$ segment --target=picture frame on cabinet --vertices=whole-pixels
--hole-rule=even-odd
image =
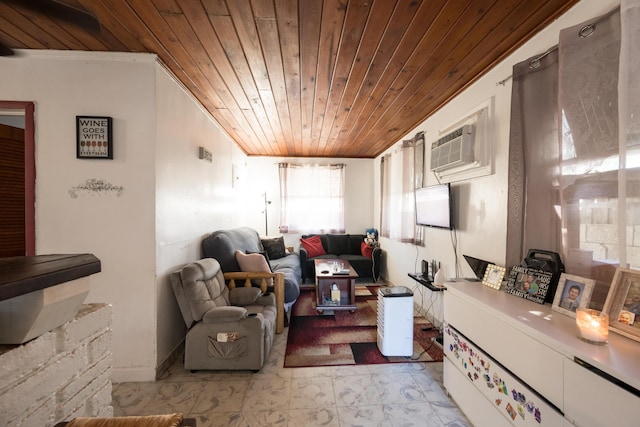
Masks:
[[[609,316],[609,329],[615,332],[633,339],[640,342],[640,271],[618,267],[614,275],[603,309]]]
[[[503,289],[506,293],[526,299],[544,305],[547,294],[550,290],[553,279],[553,272],[545,271],[535,268],[519,266],[514,266],[511,269],[507,283]]]
[[[493,264],[489,264],[486,268],[484,277],[482,281],[482,285],[488,286],[494,289],[500,289],[504,275],[506,270],[505,267],[500,266]]]
[[[560,277],[552,305],[552,310],[556,311],[571,317],[576,317],[576,309],[581,308],[588,308],[595,284],[595,280],[568,274],[562,273]]]

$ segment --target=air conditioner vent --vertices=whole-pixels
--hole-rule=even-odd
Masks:
[[[475,129],[475,125],[465,125],[445,135],[432,143],[430,169],[433,171],[442,171],[475,162],[473,148]]]

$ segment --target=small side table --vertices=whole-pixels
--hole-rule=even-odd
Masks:
[[[333,266],[332,264],[333,260],[319,259],[321,260],[314,260],[316,277],[316,309],[320,314],[325,310],[349,310],[353,313],[357,308],[355,301],[355,281],[359,276],[348,261],[340,260],[335,260],[340,263],[344,270],[349,270],[348,274],[334,274],[332,271]],[[340,291],[340,303],[335,303],[331,301],[331,290],[334,283]]]

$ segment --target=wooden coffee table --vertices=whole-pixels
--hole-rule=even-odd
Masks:
[[[355,301],[355,281],[359,276],[348,261],[343,260],[321,259],[314,260],[315,265],[316,283],[316,309],[320,314],[325,310],[349,310],[354,313],[357,308]],[[331,296],[331,291],[334,283],[340,292],[340,297],[339,301],[332,301]],[[334,262],[338,263],[339,268],[349,272],[345,274],[338,274],[333,272],[334,268]]]

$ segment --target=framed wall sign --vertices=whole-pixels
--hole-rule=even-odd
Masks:
[[[553,273],[533,268],[519,266],[515,266],[510,270],[509,279],[503,290],[508,293],[543,305],[553,277]]]
[[[83,159],[113,159],[112,122],[112,117],[86,116],[76,116],[76,131],[77,135],[76,150],[76,157]]]

